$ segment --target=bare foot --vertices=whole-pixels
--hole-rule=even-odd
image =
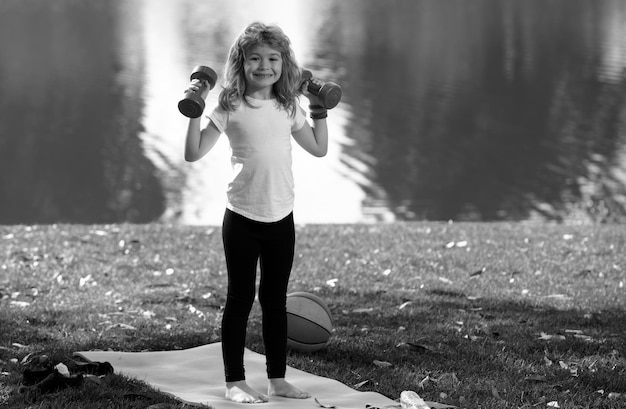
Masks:
[[[230,400],[235,402],[242,403],[264,403],[268,401],[267,397],[257,392],[247,385],[246,380],[241,380],[243,381],[229,382],[226,383],[226,392],[225,397]]]
[[[285,380],[284,378],[273,378],[269,379],[268,394],[274,396],[281,396],[289,398],[304,399],[309,398],[310,394],[299,389]]]

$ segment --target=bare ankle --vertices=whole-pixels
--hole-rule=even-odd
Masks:
[[[290,383],[285,380],[285,378],[270,378],[268,384],[268,395],[279,396],[290,398],[301,399],[305,399],[310,397],[310,394],[306,392],[299,389]]]
[[[226,389],[225,398],[235,402],[242,403],[262,403],[268,401],[267,397],[251,388],[244,379],[240,381],[230,382],[226,382]]]

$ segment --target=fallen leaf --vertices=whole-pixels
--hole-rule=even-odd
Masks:
[[[445,277],[441,277],[440,275],[439,280],[447,284],[452,284],[453,282],[453,281]]]
[[[438,380],[427,375],[427,376],[420,381],[418,382],[418,386],[423,390],[428,382],[437,383],[438,381]]]
[[[121,323],[116,323],[118,324],[112,324],[105,328],[105,330],[109,330],[114,328],[118,328],[126,330],[134,331],[138,329],[130,325]]]
[[[410,342],[402,342],[396,345],[397,348],[411,349],[419,353],[429,352],[433,352],[432,349],[424,345],[414,343]]]
[[[567,333],[576,334],[582,334],[583,332],[582,330],[567,329],[563,332]]]
[[[471,341],[477,341],[483,338],[475,335],[470,335],[468,334],[464,336],[465,339],[469,339]]]
[[[570,297],[564,294],[551,294],[546,297],[547,298],[561,299],[564,300],[570,299],[573,297]]]
[[[486,268],[481,268],[481,269],[474,272],[470,274],[470,277],[475,277],[480,275],[486,271]]]
[[[405,302],[398,307],[398,309],[402,310],[403,309],[412,304],[412,302],[410,301],[406,301],[408,302]]]
[[[21,363],[22,364],[26,364],[32,356],[33,354],[32,352],[28,354],[21,360],[20,364]]]
[[[543,340],[564,340],[566,339],[565,336],[561,335],[551,335],[544,333],[546,332],[541,332],[541,336],[536,339]]]
[[[387,367],[391,367],[392,365],[390,362],[377,360],[373,360],[373,364],[377,366],[382,368]]]
[[[354,385],[353,386],[354,389],[357,389],[363,386],[369,382],[370,381],[366,380],[361,382],[360,382]]]
[[[325,405],[319,402],[320,401],[316,398],[314,398],[314,400],[319,407],[327,409],[334,409],[338,407],[334,405]]]
[[[468,246],[468,242],[464,240],[460,241],[454,242],[456,241],[449,242],[445,244],[445,248],[449,249],[457,247],[458,248],[463,248]]]
[[[88,275],[85,277],[80,278],[79,283],[79,287],[82,287],[86,285],[92,278],[92,276],[90,275]]]
[[[560,408],[560,406],[557,401],[552,401],[547,403],[547,407],[556,408]]]

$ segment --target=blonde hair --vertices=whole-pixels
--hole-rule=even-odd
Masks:
[[[268,25],[258,22],[254,22],[246,27],[230,48],[224,71],[224,87],[219,96],[219,105],[228,112],[236,109],[242,101],[249,105],[245,97],[246,85],[244,70],[244,63],[246,55],[255,47],[263,44],[281,53],[282,60],[282,73],[280,78],[273,86],[274,94],[279,104],[293,116],[297,107],[297,100],[301,78],[301,71],[296,61],[289,39],[277,25]]]

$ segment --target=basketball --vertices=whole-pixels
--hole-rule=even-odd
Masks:
[[[332,332],[332,316],[330,310],[326,305],[323,300],[312,294],[304,292],[295,292],[287,295],[286,310],[287,308],[287,323],[288,327],[287,332],[288,337],[287,342],[288,347],[295,350],[303,352],[313,352],[321,349],[327,344]]]

